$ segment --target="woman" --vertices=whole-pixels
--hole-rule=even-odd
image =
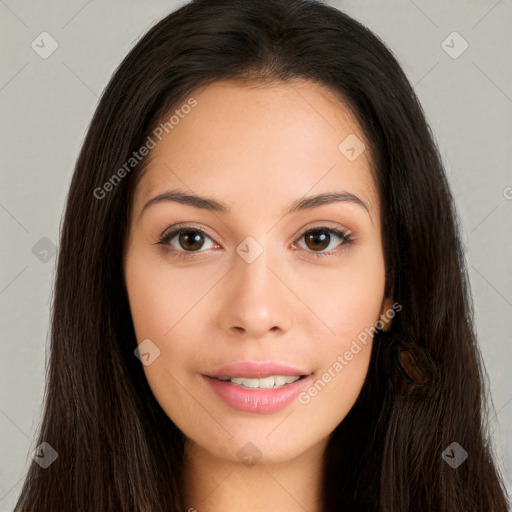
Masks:
[[[286,0],[196,0],[175,11],[151,29],[122,62],[104,93],[91,124],[73,176],[62,230],[52,318],[52,337],[45,409],[38,445],[40,457],[56,452],[46,465],[33,459],[16,511],[93,510],[138,511],[217,510],[506,511],[507,502],[485,429],[482,367],[474,333],[470,295],[455,210],[439,154],[414,91],[391,52],[370,31],[341,12],[314,1]]]

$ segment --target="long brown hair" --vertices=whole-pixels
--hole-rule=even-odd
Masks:
[[[198,87],[222,79],[287,81],[303,77],[331,87],[350,106],[370,143],[373,170],[380,195],[388,288],[402,308],[389,332],[375,334],[368,374],[357,402],[331,435],[324,459],[323,511],[425,511],[506,512],[506,492],[493,459],[486,419],[485,373],[476,341],[470,290],[458,229],[458,219],[439,153],[415,92],[389,49],[367,28],[340,11],[313,0],[195,0],[162,19],[136,44],[115,72],[98,105],[79,156],[71,184],[61,234],[51,322],[51,337],[44,412],[37,445],[47,441],[59,456],[46,470],[33,461],[16,507],[17,512],[65,511],[171,512],[180,510],[182,497],[180,483],[184,436],[159,406],[148,385],[139,360],[134,355],[136,343],[122,271],[122,254],[134,188],[148,157],[127,168],[126,164],[159,123]],[[467,458],[457,467],[447,462],[445,451],[450,448],[467,452]],[[407,362],[426,378],[415,383]]]

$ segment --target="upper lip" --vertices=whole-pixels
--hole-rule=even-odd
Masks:
[[[218,368],[212,372],[204,375],[215,378],[222,377],[262,378],[270,376],[298,376],[309,375],[310,372],[304,370],[287,364],[271,361],[241,361],[230,363]]]

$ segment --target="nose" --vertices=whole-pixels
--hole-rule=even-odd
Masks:
[[[234,265],[228,275],[222,295],[222,301],[220,305],[219,327],[231,335],[236,335],[250,339],[259,339],[269,335],[275,336],[288,331],[292,327],[294,314],[293,294],[290,290],[291,286],[283,272],[278,269],[283,267],[276,264],[275,257],[271,262],[268,251],[264,249],[262,253],[251,263],[236,254]]]

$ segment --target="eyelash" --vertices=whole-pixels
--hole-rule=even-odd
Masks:
[[[179,227],[163,235],[156,243],[156,245],[162,245],[167,252],[171,253],[172,256],[177,259],[185,259],[194,258],[197,253],[206,252],[201,250],[195,251],[187,251],[174,249],[169,247],[169,244],[172,239],[184,232],[197,232],[201,233],[212,240],[215,244],[220,245],[209,235],[204,230],[192,226],[190,227]],[[324,231],[330,234],[333,234],[342,240],[342,242],[338,247],[352,244],[356,241],[349,232],[325,226],[317,226],[319,227],[310,228],[305,231],[296,239],[294,243],[300,240],[308,233],[318,231]],[[305,252],[309,252],[317,258],[328,256],[336,256],[337,249],[326,252],[317,252],[309,250]]]

